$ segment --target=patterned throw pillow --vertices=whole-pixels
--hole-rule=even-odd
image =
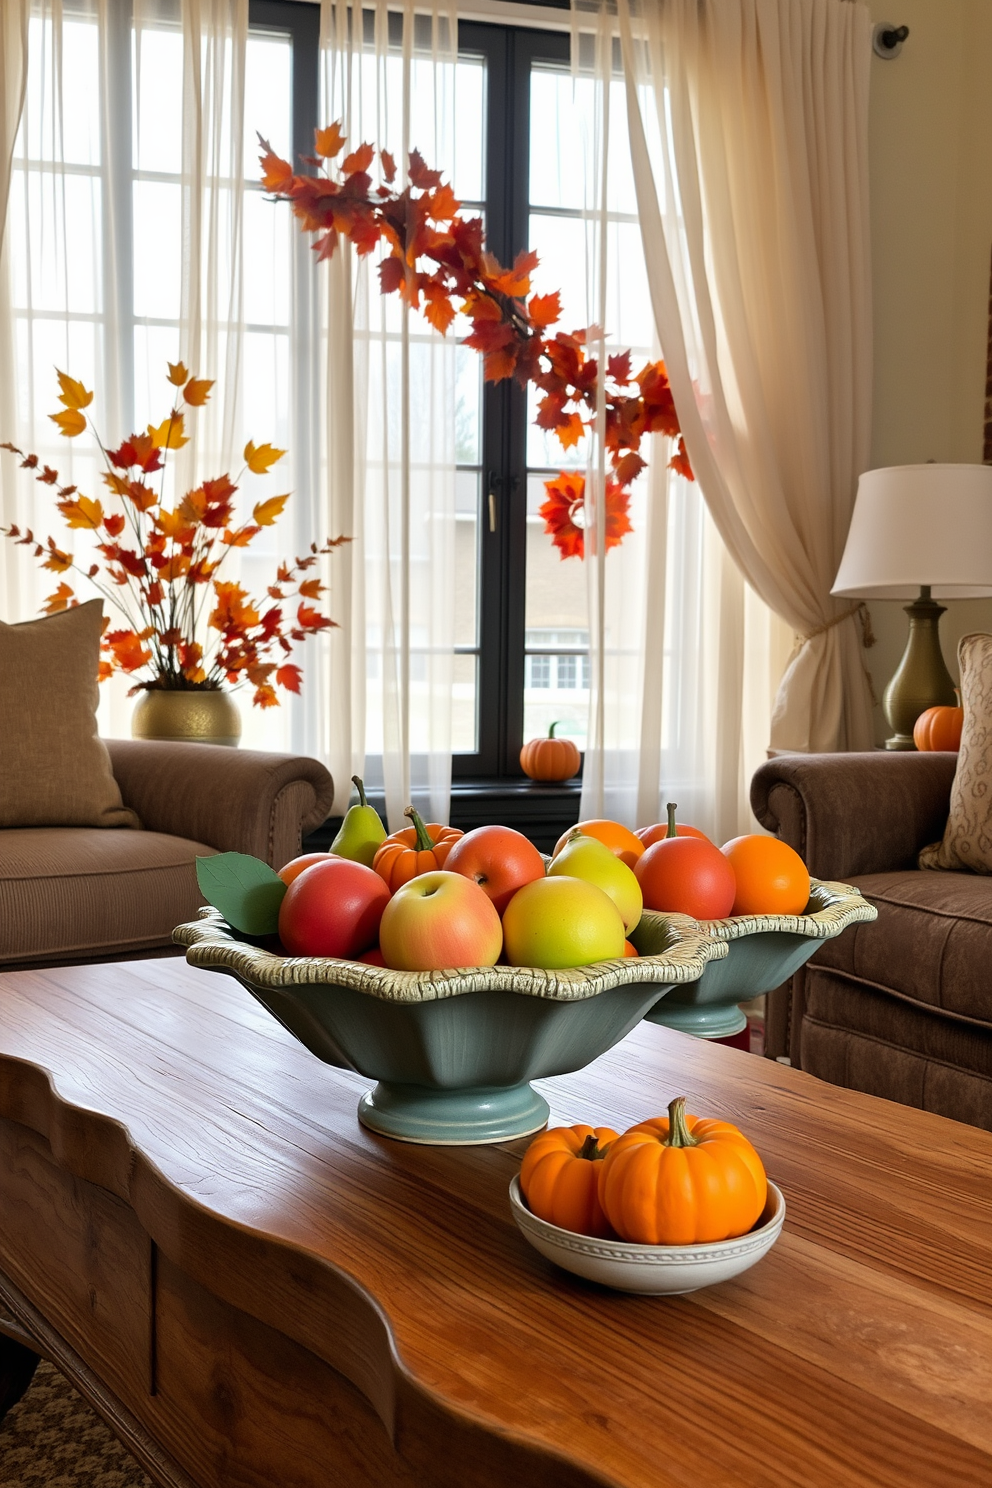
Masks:
[[[949,814],[942,841],[925,847],[917,858],[920,868],[992,874],[992,634],[976,633],[962,637],[959,646],[960,692],[964,718],[958,762],[951,792]]]
[[[103,620],[102,600],[95,600],[44,618],[13,625],[0,623],[0,828],[62,826],[139,827],[137,815],[125,806],[112,772],[108,750],[97,734],[98,671]]]

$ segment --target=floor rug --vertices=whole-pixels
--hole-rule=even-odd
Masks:
[[[29,1390],[0,1424],[0,1485],[4,1488],[154,1488],[149,1478],[96,1414],[54,1366],[43,1360],[39,1365]]]

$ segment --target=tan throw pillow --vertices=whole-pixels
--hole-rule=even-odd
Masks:
[[[103,600],[95,600],[44,618],[15,625],[0,623],[0,827],[65,826],[140,827],[136,813],[125,807],[113,775],[109,754],[97,733],[99,643],[103,627]]]
[[[964,714],[961,742],[956,771],[951,791],[949,813],[942,841],[924,848],[917,859],[921,868],[992,874],[992,634],[974,633],[963,637],[959,643],[960,693]]]

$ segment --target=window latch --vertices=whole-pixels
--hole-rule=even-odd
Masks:
[[[498,508],[498,498],[497,494],[498,488],[502,483],[502,478],[490,471],[488,485],[488,516],[489,532],[493,535],[497,530]]]

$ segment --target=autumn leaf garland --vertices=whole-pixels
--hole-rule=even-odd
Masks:
[[[0,446],[13,452],[40,483],[55,487],[57,509],[69,528],[93,532],[102,562],[84,568],[50,536],[42,540],[13,524],[0,530],[17,544],[31,547],[44,568],[60,576],[74,569],[90,581],[127,622],[115,630],[108,620],[102,641],[101,681],[115,672],[152,674],[131,688],[212,688],[245,680],[253,686],[253,703],[264,708],[278,704],[277,687],[299,693],[301,668],[286,659],[296,644],[335,624],[315,606],[327,588],[312,572],[321,557],[350,539],[338,536],[279,567],[264,601],[254,600],[240,584],[217,576],[228,551],[245,546],[281,516],[290,493],[269,497],[254,504],[250,520],[236,519],[233,502],[239,487],[226,473],[186,492],[172,510],[163,504],[166,455],[187,445],[186,413],[207,403],[213,382],[191,376],[182,363],[169,364],[167,381],[177,390],[169,417],[108,450],[96,436],[105,461],[104,483],[120,509],[106,510],[101,499],[86,497],[73,485],[60,485],[58,471],[7,443]],[[68,438],[86,430],[93,394],[74,379],[58,371],[62,409],[49,417]],[[245,473],[264,476],[286,451],[249,441],[244,451]],[[73,586],[62,578],[43,606],[47,614],[78,604]]]
[[[397,166],[389,151],[379,150],[380,185],[374,186],[370,173],[377,151],[365,142],[332,166],[348,143],[339,121],[315,132],[315,155],[304,160],[319,173],[299,175],[261,139],[262,186],[273,196],[289,201],[303,231],[313,235],[318,261],[333,256],[343,237],[364,257],[383,244],[384,253],[378,269],[382,293],[397,293],[444,335],[460,311],[472,324],[465,343],[482,354],[485,380],[496,382],[512,377],[523,387],[532,382],[540,391],[537,426],[554,434],[564,449],[573,448],[595,422],[600,374],[598,359],[589,355],[587,346],[601,336],[598,328],[549,334],[561,317],[560,294],[531,295],[531,276],[539,261],[534,252],[522,252],[507,269],[486,249],[481,218],[462,219],[451,187],[412,150],[404,188],[396,188]],[[633,375],[630,352],[608,357],[603,389],[606,449],[612,474],[606,493],[606,546],[611,549],[629,532],[629,486],[646,465],[639,448],[645,435],[658,432],[678,442],[669,466],[690,480],[692,476],[663,360],[652,362]],[[584,531],[576,518],[584,503],[584,478],[580,472],[565,472],[546,482],[547,499],[539,511],[562,558],[585,555]]]

